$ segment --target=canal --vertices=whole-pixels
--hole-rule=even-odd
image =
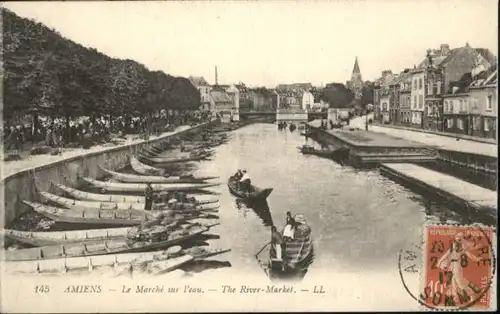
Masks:
[[[448,223],[464,223],[459,215],[448,209],[435,204],[427,205],[422,197],[380,175],[377,170],[363,171],[340,165],[330,160],[300,154],[296,147],[305,144],[305,140],[298,130],[291,132],[287,130],[278,131],[276,125],[266,124],[254,124],[232,132],[230,142],[218,147],[211,161],[199,163],[195,175],[219,174],[223,183],[220,188],[220,225],[213,231],[221,236],[218,245],[231,248],[232,252],[225,256],[232,265],[232,271],[259,276],[265,276],[254,256],[270,238],[270,229],[253,209],[238,205],[225,184],[227,178],[238,169],[246,169],[254,184],[262,188],[273,187],[274,191],[267,199],[273,223],[280,228],[284,225],[286,211],[304,214],[313,231],[315,250],[315,258],[306,276],[318,277],[326,271],[355,272],[371,270],[386,270],[397,273],[397,258],[400,250],[422,241],[423,224],[431,222]]]

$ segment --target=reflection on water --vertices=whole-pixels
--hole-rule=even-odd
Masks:
[[[250,209],[261,219],[264,226],[269,227],[273,226],[273,220],[271,215],[269,206],[266,200],[246,201],[242,199],[236,198],[235,200],[236,206],[238,210],[242,211],[243,215],[247,215],[245,214],[248,213],[248,209]]]

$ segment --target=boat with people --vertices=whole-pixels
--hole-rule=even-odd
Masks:
[[[230,192],[234,195],[240,198],[250,200],[262,199],[263,200],[269,196],[273,190],[273,188],[266,188],[262,189],[252,184],[248,184],[248,187],[246,187],[233,176],[228,179],[228,187]]]
[[[184,177],[178,176],[172,176],[168,177],[160,176],[153,176],[137,175],[121,173],[106,169],[102,167],[99,167],[102,171],[111,176],[117,180],[126,183],[148,183],[146,182],[155,183],[203,183],[206,181],[216,179],[220,177],[216,176],[207,176],[203,177],[185,176]]]
[[[311,229],[306,220],[305,216],[301,214],[297,214],[292,217],[290,213],[287,216],[287,222],[283,230],[278,231],[274,225],[272,228],[272,238],[271,242],[265,245],[256,255],[257,260],[258,260],[266,273],[271,280],[301,280],[305,275],[314,258],[314,249]],[[269,247],[267,261],[261,261],[258,256],[267,247]]]
[[[292,133],[296,128],[295,124],[290,124],[289,129]]]
[[[87,183],[92,186],[99,188],[106,191],[113,192],[142,192],[146,189],[146,184],[138,183],[123,183],[109,182],[101,181],[86,177],[82,177],[81,180]],[[210,187],[214,187],[220,185],[220,183],[157,183],[152,185],[153,191],[194,191]]]

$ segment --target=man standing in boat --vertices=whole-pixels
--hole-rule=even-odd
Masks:
[[[243,170],[243,175],[239,182],[241,183],[242,190],[245,191],[250,192],[251,182],[250,178],[246,171],[247,170]]]
[[[287,241],[293,240],[294,238],[295,225],[296,225],[295,221],[292,216],[290,211],[289,210],[286,214],[286,221],[284,230],[283,235],[284,240]]]
[[[145,210],[151,211],[150,210],[152,209],[153,197],[153,190],[152,186],[150,182],[148,182],[147,184],[146,182],[145,195]]]

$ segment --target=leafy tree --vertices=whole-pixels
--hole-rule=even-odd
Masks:
[[[320,92],[319,99],[329,103],[331,108],[348,108],[354,98],[354,93],[350,90],[343,84],[339,83],[331,83],[326,85],[326,87]]]

